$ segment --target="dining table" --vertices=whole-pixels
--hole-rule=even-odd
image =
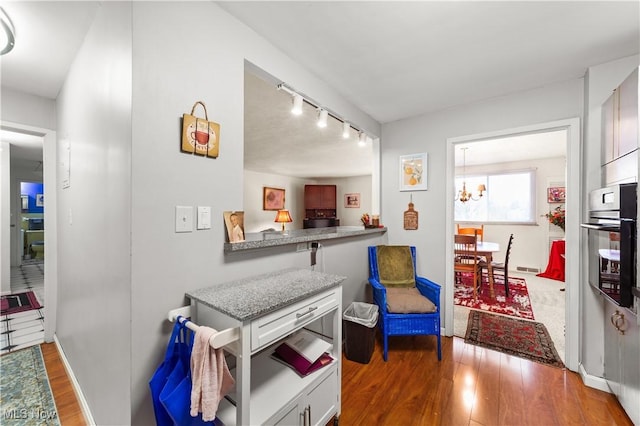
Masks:
[[[495,299],[494,286],[494,281],[492,261],[493,253],[500,252],[500,247],[499,243],[492,242],[486,241],[478,241],[477,244],[477,255],[480,257],[484,257],[487,263],[488,277],[490,289],[490,296]]]

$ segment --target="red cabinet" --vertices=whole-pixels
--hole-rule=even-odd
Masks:
[[[305,185],[305,194],[304,198],[305,208],[305,216],[304,227],[309,228],[333,226],[338,226],[339,222],[336,218],[336,208],[337,204],[336,197],[336,185]]]

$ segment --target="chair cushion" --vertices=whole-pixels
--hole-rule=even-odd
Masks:
[[[413,287],[414,288],[387,288],[387,310],[391,313],[427,313],[436,312],[436,306],[426,297],[421,294],[417,288]]]
[[[378,267],[379,279],[380,283],[386,287],[415,287],[415,272],[411,252],[409,246],[388,246],[382,245],[376,247],[376,254]]]

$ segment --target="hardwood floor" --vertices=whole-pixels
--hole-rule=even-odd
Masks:
[[[40,345],[45,363],[48,377],[55,401],[59,419],[62,426],[73,426],[80,425],[84,426],[87,424],[73,388],[71,382],[68,377],[55,343],[44,343]]]
[[[343,358],[342,381],[342,410],[339,422],[342,426],[363,425],[474,425],[633,425],[615,398],[610,394],[584,386],[579,376],[571,371],[547,366],[465,343],[463,339],[442,337],[442,361],[437,361],[434,336],[391,337],[388,363],[382,360],[382,349],[378,338],[370,364],[362,364]],[[62,426],[87,425],[55,345],[44,343],[41,347]]]
[[[463,339],[442,337],[442,361],[438,362],[435,347],[437,342],[433,336],[391,337],[388,362],[383,362],[381,343],[378,338],[370,363],[362,364],[343,358],[342,381],[342,411],[339,421],[341,425],[534,425],[633,425],[615,397],[610,394],[584,386],[578,374],[568,370],[548,366],[465,343]]]

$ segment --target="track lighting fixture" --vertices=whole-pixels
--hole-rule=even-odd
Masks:
[[[2,30],[0,33],[0,55],[4,55],[12,50],[15,44],[15,29],[13,24],[11,20],[5,11],[0,6],[0,25]]]
[[[366,144],[366,139],[367,137],[365,133],[364,132],[360,132],[359,136],[359,140],[358,145],[361,146],[365,146]]]
[[[282,90],[291,95],[293,106],[291,112],[295,115],[301,115],[303,103],[305,102],[313,107],[317,108],[318,114],[317,126],[322,128],[327,127],[329,114],[333,118],[341,122],[343,127],[342,133],[343,139],[349,139],[351,135],[351,129],[353,128],[359,135],[359,145],[364,146],[368,143],[372,143],[372,138],[365,133],[365,132],[354,126],[337,115],[333,113],[330,114],[328,109],[326,109],[316,102],[298,93],[294,90],[288,87],[284,83],[280,83],[276,86],[278,90]]]
[[[347,122],[343,122],[343,130],[342,135],[344,139],[348,139],[350,136],[350,124]]]
[[[323,128],[327,127],[328,111],[324,109],[319,109],[318,116],[317,126],[321,128]]]
[[[293,93],[292,98],[293,106],[291,112],[291,113],[295,115],[301,115],[302,113],[302,108],[303,102],[304,100],[302,96],[296,93]]]

